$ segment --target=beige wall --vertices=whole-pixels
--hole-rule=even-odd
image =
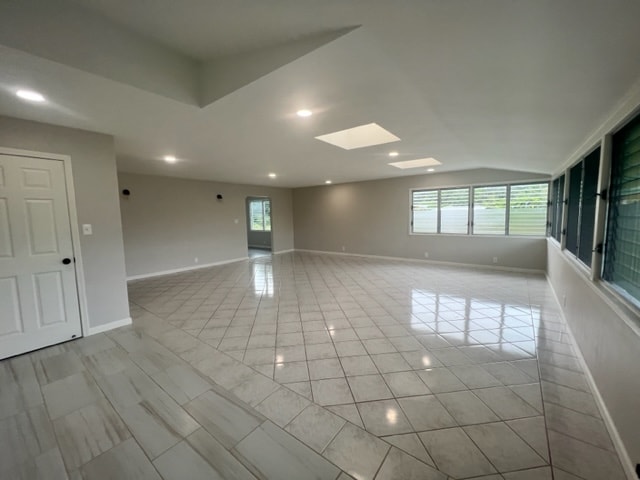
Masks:
[[[77,219],[71,219],[79,224],[93,224],[93,235],[80,237],[80,248],[82,256],[88,308],[88,324],[92,328],[128,318],[129,314],[125,275],[122,235],[117,189],[116,169],[113,137],[105,135],[0,116],[0,146],[42,152],[70,155],[76,199]]]
[[[493,256],[498,258],[497,266],[528,269],[544,270],[546,259],[546,242],[544,238],[491,236],[433,235],[410,235],[410,189],[415,188],[433,188],[449,186],[549,179],[546,175],[486,169],[473,170],[316,187],[302,188],[293,190],[295,248],[300,249],[339,252],[343,251],[350,253],[425,259],[425,251],[429,254],[428,260],[480,265],[494,265]]]
[[[132,277],[238,259],[247,257],[247,229],[245,208],[247,196],[269,196],[272,202],[273,252],[293,249],[292,197],[290,189],[220,183],[125,173],[118,174],[120,189],[128,188],[132,194],[127,197],[121,196],[121,207],[127,275]],[[223,194],[223,201],[216,200],[217,193]]]
[[[625,312],[624,307],[615,307],[612,295],[592,283],[587,274],[566,251],[561,251],[556,241],[548,240],[548,252],[547,275],[563,309],[564,314],[605,404],[631,459],[640,459],[640,432],[637,427],[640,423],[640,375],[638,371],[640,364],[640,325],[632,326],[637,319],[637,314]],[[562,306],[565,295],[567,304]],[[605,302],[604,298],[612,299]]]

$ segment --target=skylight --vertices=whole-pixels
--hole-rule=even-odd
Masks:
[[[317,139],[341,148],[348,150],[383,144],[399,141],[401,139],[375,123],[372,123],[356,127],[323,135],[315,137]]]
[[[427,167],[439,165],[442,163],[433,158],[429,157],[430,158],[424,158],[405,161],[393,162],[388,164],[400,169],[407,169],[423,167]]]

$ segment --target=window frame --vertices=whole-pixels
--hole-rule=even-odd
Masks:
[[[554,187],[550,189],[550,204],[549,202],[550,211],[549,218],[551,222],[550,223],[548,237],[558,243],[558,245],[562,245],[563,239],[563,233],[564,227],[563,216],[565,213],[565,207],[567,200],[565,197],[566,172],[564,171],[550,181],[550,186]],[[557,182],[557,186],[552,186]]]
[[[640,123],[640,108],[618,125],[618,127],[608,135],[609,147],[606,152],[608,156],[606,191],[605,216],[602,227],[603,231],[601,261],[597,279],[611,293],[628,308],[637,315],[640,315],[640,297],[635,296],[624,288],[613,281],[607,278],[607,257],[611,248],[610,243],[610,226],[613,221],[611,217],[613,208],[612,195],[614,180],[615,167],[614,162],[615,158],[615,136],[619,134],[634,123]]]
[[[510,198],[510,189],[511,185],[507,184],[501,184],[499,185],[476,185],[472,187],[471,196],[471,207],[470,234],[486,237],[495,236],[507,236],[508,233]],[[475,193],[477,189],[488,188],[500,188],[504,186],[505,194],[505,209],[503,234],[493,233],[478,233],[475,231],[476,227],[475,204]]]
[[[549,192],[551,179],[532,179],[528,180],[520,180],[508,182],[496,182],[450,185],[433,187],[409,188],[409,220],[408,225],[409,229],[408,234],[412,236],[448,235],[453,236],[474,236],[486,238],[496,237],[501,238],[505,237],[526,238],[546,238],[546,227],[549,217],[549,210],[548,205],[546,211],[545,234],[541,235],[525,235],[511,234],[508,232],[511,186],[539,184],[547,184],[547,192]],[[473,192],[475,187],[502,187],[507,186],[506,210],[505,221],[505,234],[477,234],[473,233]],[[457,189],[468,188],[469,192],[467,233],[441,233],[440,208],[440,191],[445,190]],[[413,227],[414,220],[413,201],[414,192],[420,192],[423,191],[434,191],[438,192],[437,214],[437,232],[414,232]]]
[[[249,199],[248,203],[249,219],[249,231],[254,232],[271,232],[272,228],[271,221],[271,199],[267,197],[263,198],[253,198]],[[262,229],[253,229],[252,203],[260,203],[262,212]],[[265,215],[265,203],[269,203],[269,229],[266,228]]]
[[[579,160],[568,167],[563,175],[565,177],[565,190],[566,196],[563,207],[565,212],[565,217],[561,234],[564,240],[563,249],[576,259],[580,265],[591,271],[593,261],[593,254],[588,260],[583,258],[585,234],[585,203],[586,195],[590,193],[594,186],[586,184],[588,168],[588,162],[597,157],[597,173],[595,177],[595,198],[588,197],[593,203],[593,222],[586,225],[592,225],[592,230],[589,236],[591,245],[586,252],[593,253],[596,248],[596,236],[595,232],[597,220],[597,207],[599,195],[599,180],[602,167],[603,147],[602,143],[598,143],[585,154],[581,156]],[[578,193],[574,200],[578,203],[571,208],[572,193],[571,188],[575,178],[571,173],[575,171],[579,176]],[[568,243],[570,238],[575,241],[575,245]],[[574,220],[572,213],[576,216]],[[567,176],[570,181],[566,181]]]

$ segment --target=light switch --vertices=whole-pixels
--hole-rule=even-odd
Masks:
[[[239,223],[239,219],[235,218],[237,219],[234,219],[234,223],[237,224]]]
[[[90,224],[84,224],[83,223],[82,228],[83,235],[92,235],[92,225]]]

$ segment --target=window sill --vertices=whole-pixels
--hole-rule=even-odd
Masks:
[[[591,278],[591,269],[579,260],[570,252],[565,249],[562,249],[560,244],[554,238],[547,238],[552,245],[559,250],[565,260],[604,302],[611,309],[640,337],[640,307],[616,290],[614,286],[605,281],[600,279],[593,281]]]
[[[467,234],[445,233],[423,233],[409,232],[409,236],[438,236],[442,237],[451,236],[461,237],[480,238],[506,238],[529,239],[539,239],[544,240],[547,236],[533,235],[509,235],[487,234]]]

